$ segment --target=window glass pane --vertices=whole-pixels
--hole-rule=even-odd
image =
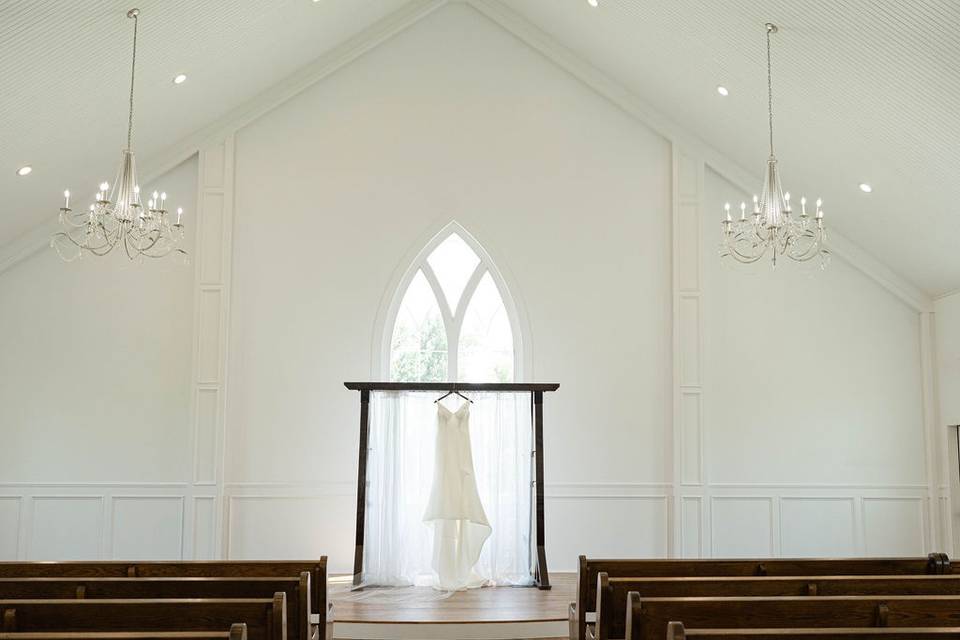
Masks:
[[[445,381],[447,377],[447,346],[446,333],[437,301],[423,273],[418,271],[403,298],[394,328],[391,346],[391,381],[424,382]]]
[[[439,283],[449,306],[451,314],[456,313],[457,304],[470,277],[481,260],[464,240],[458,235],[454,233],[447,237],[430,255],[427,260]]]
[[[508,316],[500,294],[489,272],[485,272],[468,305],[462,326],[459,345],[458,377],[461,382],[512,382],[514,378],[513,336]]]

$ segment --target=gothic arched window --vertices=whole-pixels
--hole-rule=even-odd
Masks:
[[[389,376],[392,381],[417,382],[512,382],[518,377],[519,359],[519,336],[511,299],[502,278],[481,246],[460,225],[452,224],[430,242],[420,254],[401,284],[402,295],[394,306],[394,315],[387,324],[391,331],[389,342]]]

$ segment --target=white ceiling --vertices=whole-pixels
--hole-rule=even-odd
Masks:
[[[506,5],[741,166],[756,170],[758,191],[766,154],[765,74],[763,22],[772,21],[782,27],[773,44],[777,151],[786,184],[794,194],[822,195],[830,224],[898,273],[934,295],[960,288],[960,110],[960,2],[953,0],[602,0],[596,10],[584,0],[503,0]],[[123,15],[131,2],[23,0],[0,3],[0,192],[5,210],[0,222],[0,246],[52,216],[66,185],[78,191],[110,176],[123,140],[130,24]],[[143,0],[136,146],[141,157],[153,155],[256,95],[366,27],[404,6],[404,0],[202,0]],[[28,179],[14,176],[15,168],[29,162],[36,170]],[[179,71],[190,75],[185,85],[173,86],[171,78]],[[715,91],[717,83],[729,87],[730,96],[722,99]],[[874,185],[870,196],[858,191],[861,181]],[[705,213],[719,220],[721,203]]]
[[[371,24],[404,6],[405,0],[167,0],[0,0],[0,198],[4,212],[0,219],[0,246],[55,216],[66,187],[87,201],[101,181],[113,181],[121,149],[125,143],[132,25],[124,15],[133,5],[141,9],[138,43],[137,93],[134,146],[143,171],[150,171],[142,162],[264,91]],[[35,171],[24,179],[15,175],[17,167],[30,163]],[[179,72],[189,75],[185,83],[175,86],[171,80]]]

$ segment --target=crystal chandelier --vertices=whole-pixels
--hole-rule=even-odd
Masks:
[[[779,256],[785,256],[797,262],[803,262],[820,257],[821,267],[825,267],[830,254],[825,246],[826,234],[823,221],[822,199],[817,198],[813,215],[808,213],[806,198],[800,198],[801,210],[799,217],[793,215],[789,192],[783,193],[773,142],[773,110],[770,35],[778,31],[777,25],[766,23],[766,35],[769,141],[770,153],[767,164],[762,195],[753,197],[752,213],[748,218],[746,202],[740,202],[740,216],[738,220],[732,219],[729,202],[724,205],[724,218],[722,222],[722,241],[720,252],[722,258],[728,257],[745,264],[757,262],[769,252],[775,268]]]
[[[186,255],[182,249],[176,248],[176,244],[183,239],[182,208],[177,209],[175,218],[166,208],[167,194],[154,192],[147,202],[146,207],[142,205],[132,145],[134,89],[139,8],[127,11],[127,17],[133,20],[133,51],[131,68],[127,144],[121,155],[121,163],[112,187],[106,182],[101,183],[92,203],[87,210],[75,211],[70,208],[70,191],[64,191],[64,205],[60,209],[60,222],[64,230],[52,236],[51,243],[63,260],[72,261],[87,252],[97,256],[105,256],[120,245],[130,260],[139,257],[161,258],[174,251]]]

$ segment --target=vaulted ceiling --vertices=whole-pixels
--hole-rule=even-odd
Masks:
[[[600,0],[596,9],[583,0],[501,0],[502,4],[742,167],[756,171],[758,191],[766,152],[766,86],[763,23],[771,20],[781,27],[773,42],[777,150],[787,186],[796,194],[822,195],[831,225],[891,269],[935,296],[960,288],[960,110],[960,4],[952,0],[728,0]],[[123,16],[131,1],[16,0],[0,3],[0,193],[5,208],[0,219],[0,247],[54,216],[62,188],[86,189],[111,176],[124,135],[130,26]],[[143,160],[206,126],[379,21],[431,2],[398,0],[142,0],[136,146]],[[33,175],[20,179],[14,171],[26,163],[35,167]],[[171,79],[180,71],[189,77],[177,86]],[[863,181],[874,186],[871,195],[858,190]],[[728,87],[729,97],[718,96],[716,85]],[[719,218],[721,203],[705,213]]]

